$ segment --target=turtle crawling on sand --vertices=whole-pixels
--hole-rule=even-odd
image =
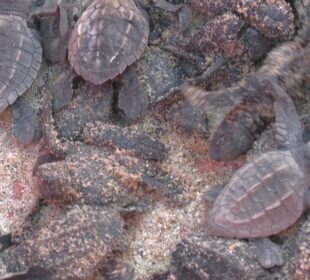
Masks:
[[[54,95],[58,92],[65,92],[66,100],[70,101],[73,93],[71,83],[75,73],[95,85],[100,85],[119,76],[122,86],[117,93],[117,102],[119,107],[124,113],[129,121],[134,121],[141,116],[148,104],[148,98],[142,86],[137,75],[130,66],[139,59],[147,45],[149,32],[149,23],[144,12],[140,10],[133,0],[97,0],[92,2],[83,13],[77,12],[77,16],[81,14],[72,30],[74,18],[72,16],[74,8],[81,10],[87,2],[83,1],[79,4],[70,4],[68,0],[57,1],[51,0],[47,5],[34,12],[33,16],[46,26],[41,30],[44,41],[42,46],[48,46],[43,50],[55,61],[58,56],[54,54],[55,48],[50,47],[49,41],[54,42],[60,51],[59,58],[65,59],[67,49],[71,71],[61,77]],[[62,41],[64,46],[59,46]],[[63,109],[60,107],[55,110]]]
[[[235,173],[226,187],[220,194],[215,203],[210,215],[209,226],[212,234],[228,237],[247,238],[253,238],[272,235],[281,232],[291,225],[300,217],[304,210],[310,206],[310,143],[304,144],[302,137],[302,127],[292,99],[286,93],[276,80],[270,78],[268,86],[273,93],[276,119],[277,138],[281,150],[267,152],[250,161],[242,167]]]
[[[250,161],[242,167],[235,173],[226,187],[219,195],[210,214],[209,224],[211,233],[226,237],[249,238],[261,237],[276,234],[286,229],[298,219],[309,205],[310,201],[310,143],[304,143],[302,136],[303,129],[292,98],[298,99],[301,93],[300,87],[309,83],[309,64],[310,50],[309,45],[310,27],[308,24],[296,41],[284,45],[275,50],[270,54],[266,64],[253,76],[242,82],[236,87],[228,90],[203,94],[192,87],[185,89],[186,96],[196,105],[203,107],[213,108],[219,105],[237,106],[233,113],[246,112],[249,116],[247,125],[256,125],[250,117],[257,113],[239,106],[245,101],[252,102],[261,114],[274,114],[276,120],[277,138],[279,145],[279,150],[265,153]],[[226,116],[226,124],[230,124],[229,134],[233,132],[236,127],[235,134],[241,143],[244,136],[241,132],[246,127],[244,122],[238,122],[238,118],[233,119]],[[221,127],[222,131],[225,135],[225,127]]]
[[[277,77],[283,82],[283,86],[286,91],[295,102],[305,101],[309,100],[309,94],[305,91],[310,85],[310,77],[309,73],[310,65],[310,26],[308,25],[301,31],[299,36],[293,41],[282,45],[272,51],[268,56],[263,66],[255,73],[248,78],[244,79],[236,86],[220,90],[207,92],[196,87],[190,86],[184,87],[184,93],[191,104],[205,110],[207,114],[221,120],[213,134],[209,148],[209,155],[212,159],[219,160],[232,160],[245,153],[250,149],[257,137],[275,117],[273,106],[273,101],[272,94],[269,90],[267,81],[272,77]]]

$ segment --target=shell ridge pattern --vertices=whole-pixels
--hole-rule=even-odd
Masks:
[[[40,42],[33,35],[31,31],[28,27],[25,18],[19,15],[11,14],[13,15],[8,15],[4,14],[0,15],[0,47],[2,51],[0,55],[1,64],[0,69],[0,79],[2,83],[0,90],[0,113],[9,105],[10,105],[29,88],[35,79],[39,70],[42,58],[42,50]]]
[[[85,79],[90,81],[95,84],[101,84],[110,79],[114,78],[125,70],[125,68],[136,61],[141,55],[147,43],[148,31],[148,22],[132,1],[118,1],[109,0],[105,1],[96,1],[88,7],[78,21],[76,26],[71,36],[69,46],[69,60],[75,71]]]
[[[306,182],[306,178],[300,183],[300,179],[303,173],[295,159],[292,156],[290,151],[274,151],[262,155],[246,164],[236,172],[218,199],[215,203],[210,215],[210,224],[212,232],[223,236],[243,238],[244,237],[255,237],[266,236],[277,233],[285,229],[294,223],[296,219],[300,217],[303,211],[303,194]],[[293,169],[292,176],[285,181],[281,181],[283,175]],[[254,170],[258,171],[255,173],[250,173]],[[272,167],[271,170],[268,166]]]

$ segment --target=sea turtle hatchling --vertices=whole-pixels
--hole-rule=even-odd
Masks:
[[[226,237],[247,238],[253,238],[274,235],[284,230],[293,224],[301,215],[306,208],[310,206],[310,143],[304,144],[302,137],[302,127],[293,102],[276,80],[271,78],[268,85],[273,92],[276,120],[277,138],[280,147],[285,149],[267,152],[248,162],[235,173],[228,184],[218,197],[210,214],[209,229],[212,234]]]
[[[191,86],[184,87],[184,93],[192,105],[199,107],[214,119],[220,120],[220,124],[216,128],[211,140],[208,153],[211,158],[217,160],[232,160],[245,153],[251,148],[252,144],[258,136],[274,118],[274,113],[272,97],[266,85],[271,76],[277,77],[281,80],[286,91],[296,103],[310,100],[306,90],[310,85],[310,77],[309,73],[310,61],[310,25],[306,25],[299,33],[297,37],[292,41],[281,45],[270,52],[262,67],[252,75],[242,80],[235,86],[219,90],[207,91]]]
[[[0,78],[1,82],[0,91],[0,112],[4,111],[8,106],[14,103],[16,99],[24,93],[31,85],[37,76],[41,64],[42,56],[42,48],[38,36],[35,35],[27,25],[27,14],[26,1],[4,0],[0,2]]]
[[[68,45],[68,59],[75,73],[79,75],[86,80],[96,85],[102,84],[122,74],[123,79],[121,81],[125,86],[118,91],[118,102],[119,106],[130,120],[138,118],[146,108],[148,101],[147,95],[139,84],[139,80],[136,74],[127,67],[139,59],[147,45],[149,32],[149,24],[144,14],[137,6],[133,0],[94,0],[81,15],[71,33],[68,32],[70,24],[64,9],[65,5],[57,2],[53,1],[55,5],[61,7],[61,13],[58,17],[59,34],[66,34],[69,36]],[[68,92],[72,92],[70,84],[74,76],[69,74],[69,76],[63,75],[64,82],[58,83]],[[38,18],[46,19],[47,10],[43,8],[33,14]],[[51,23],[55,24],[55,20],[51,19]],[[52,29],[51,36],[55,36]],[[61,41],[66,42],[66,38]],[[63,88],[58,90],[63,92]],[[135,113],[132,109],[136,109]]]

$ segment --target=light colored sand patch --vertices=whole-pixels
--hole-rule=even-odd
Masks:
[[[29,146],[27,149],[18,145],[11,135],[10,130],[10,113],[8,108],[0,117],[0,235],[10,232],[13,225],[18,226],[32,210],[36,204],[38,195],[32,179],[32,169],[38,154],[38,145]]]

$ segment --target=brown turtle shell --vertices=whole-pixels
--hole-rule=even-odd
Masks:
[[[42,50],[41,45],[38,39],[27,26],[24,1],[12,1],[7,0],[0,3],[0,62],[0,112],[4,111],[7,106],[11,104],[29,88],[37,76],[40,66],[42,58]]]
[[[294,223],[301,215],[304,209],[304,195],[308,184],[306,176],[294,159],[290,151],[273,151],[262,155],[242,167],[235,173],[226,187],[221,193],[215,203],[210,215],[210,230],[212,234],[228,237],[247,238],[254,238],[276,234],[282,231]]]
[[[136,6],[132,0],[98,0],[93,2],[86,10],[79,19],[70,37],[68,56],[70,62],[75,71],[85,79],[90,81],[95,84],[101,84],[110,79],[112,79],[124,71],[126,67],[136,61],[141,55],[147,45],[149,30],[148,22]]]

